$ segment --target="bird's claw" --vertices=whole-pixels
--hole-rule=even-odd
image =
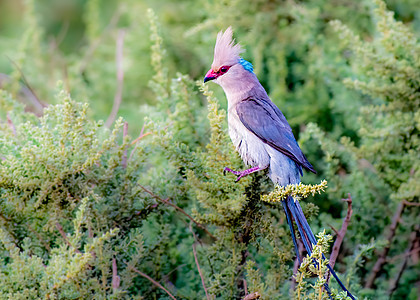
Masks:
[[[227,171],[228,173],[229,168],[225,167],[223,170],[223,175],[226,176]]]
[[[235,181],[235,183],[239,182],[240,180],[243,176],[241,175],[239,175]]]
[[[225,175],[226,177],[226,173],[229,172],[237,176],[236,180],[235,181],[235,182],[239,182],[240,179],[244,176],[243,172],[239,171],[235,171],[227,167],[226,166],[223,170],[224,177]]]

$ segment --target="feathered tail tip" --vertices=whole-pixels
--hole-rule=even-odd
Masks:
[[[212,66],[212,70],[216,70],[222,66],[226,65],[230,66],[236,64],[240,59],[240,55],[243,51],[240,44],[236,44],[232,37],[233,35],[232,27],[228,27],[225,32],[221,31],[218,33],[214,52],[214,58]]]
[[[309,255],[311,255],[313,246],[317,244],[317,241],[308,223],[300,205],[298,201],[295,201],[290,195],[282,202],[285,210],[287,220],[291,233],[295,249],[299,262],[301,262],[301,259],[298,248],[295,232],[292,222],[294,218],[296,224],[303,243]],[[353,300],[357,300],[348,290],[341,281],[330,265],[328,264],[327,266],[333,276],[337,281],[343,291],[347,293],[347,296]],[[330,299],[332,299],[331,293],[329,287],[327,283],[325,283],[324,286]],[[324,255],[322,255],[323,259],[326,259]]]

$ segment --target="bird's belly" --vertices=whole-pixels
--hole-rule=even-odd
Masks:
[[[232,141],[236,149],[240,155],[245,164],[252,166],[264,167],[268,166],[270,162],[270,158],[264,143],[254,134],[247,129],[240,121],[236,121],[229,117],[229,134]]]

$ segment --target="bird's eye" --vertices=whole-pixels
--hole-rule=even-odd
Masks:
[[[228,67],[227,66],[223,66],[220,68],[220,72],[224,73],[228,71]]]

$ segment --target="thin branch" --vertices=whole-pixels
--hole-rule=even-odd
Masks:
[[[416,202],[412,202],[404,200],[403,201],[404,205],[407,206],[416,206],[416,207],[420,206],[420,203]]]
[[[195,243],[194,242],[192,246],[193,248],[193,252],[196,264],[199,274],[201,278],[201,280],[206,296],[207,300],[209,300],[211,299],[208,293],[205,283],[204,277],[202,272],[198,261],[196,247]]]
[[[298,248],[299,254],[299,256],[296,255],[295,262],[294,260],[293,274],[296,275],[298,271],[300,264],[298,257],[302,257],[303,256],[302,254],[304,250],[304,248],[303,243],[301,239],[297,239]],[[293,291],[295,290],[296,282],[295,276],[292,277],[291,290]]]
[[[140,140],[146,136],[152,134],[152,132],[148,132],[146,133],[141,133],[140,136],[133,141],[132,142],[131,144],[133,144],[131,145],[135,144]],[[143,129],[142,130],[143,132]]]
[[[348,226],[350,222],[353,210],[352,209],[352,198],[350,193],[348,193],[348,197],[347,199],[343,199],[341,200],[347,202],[348,205],[346,217],[344,218],[341,229],[337,232],[338,231],[334,230],[336,232],[337,236],[333,246],[332,252],[329,261],[331,268],[334,268],[335,263],[339,253],[340,248],[347,231]],[[329,283],[330,276],[330,272],[328,272],[327,279],[327,283]]]
[[[337,236],[339,234],[338,230],[334,227],[332,225],[328,224],[328,225],[335,233]]]
[[[33,113],[38,117],[42,115],[43,110],[47,105],[41,102],[30,88],[30,86],[26,86],[25,84],[29,84],[26,80],[22,72],[18,67],[13,61],[11,61],[21,73],[22,80],[24,80],[24,83],[20,84],[20,88],[19,93],[25,100],[31,104],[31,106],[32,110],[27,109],[30,107],[25,107],[26,111],[30,111]],[[13,80],[8,75],[1,73],[0,74],[0,87],[2,87],[5,83],[9,83]]]
[[[116,260],[114,257],[112,260],[112,288],[115,290],[119,288],[120,284],[120,276],[118,276],[117,265]]]
[[[120,106],[122,101],[123,85],[124,76],[123,63],[123,50],[124,42],[125,30],[121,29],[118,32],[116,44],[116,58],[117,80],[117,89],[114,97],[114,101],[112,109],[110,115],[105,123],[106,127],[110,128],[114,121],[116,117]]]
[[[146,192],[152,196],[154,198],[174,208],[178,211],[184,215],[199,227],[203,230],[211,237],[215,240],[217,240],[217,238],[212,234],[201,224],[195,220],[187,213],[181,208],[174,204],[169,201],[169,197],[168,199],[164,199],[160,197],[141,185],[137,185],[141,188]]]
[[[413,247],[411,251],[407,252],[394,256],[391,258],[387,259],[388,264],[389,263],[394,262],[402,258],[404,258],[408,256],[413,256],[415,254],[420,253],[420,247]],[[418,242],[420,240],[415,240],[414,243]]]
[[[205,283],[204,277],[200,267],[197,255],[196,247],[195,243],[198,242],[197,236],[195,235],[190,222],[189,228],[191,232],[193,235],[195,241],[192,246],[196,265],[201,279],[202,283],[206,296],[207,300],[209,300],[211,299],[208,293]]]
[[[63,228],[59,222],[56,222],[56,227],[59,232],[61,235],[66,244],[70,247],[73,247],[69,241],[66,234],[63,229]],[[81,253],[81,251],[75,248],[75,252],[77,253]]]
[[[247,283],[245,279],[244,277],[243,282],[245,294],[247,297],[248,294]]]
[[[12,58],[7,57],[12,64],[13,64],[20,74],[23,82],[30,92],[33,97],[28,98],[28,100],[32,100],[32,104],[39,110],[42,112],[43,108],[47,106],[41,102],[29,83],[20,67],[18,66],[16,62],[11,59]]]
[[[144,126],[143,124],[139,137],[133,141],[132,141],[131,145],[135,145],[133,150],[132,150],[128,159],[128,161],[131,161],[131,159],[136,150],[138,146],[137,142],[145,136],[150,134],[151,133],[143,134],[144,130]]]
[[[173,269],[168,273],[166,275],[162,276],[162,280],[160,281],[164,280],[165,281],[169,281],[169,278],[172,273],[183,267],[187,265],[188,264],[182,264],[178,266]]]
[[[16,135],[16,128],[13,122],[10,117],[9,113],[8,111],[6,118],[7,116],[7,122],[12,131],[14,136]]]
[[[365,287],[366,288],[372,288],[375,280],[377,277],[383,266],[386,261],[386,256],[387,256],[391,246],[393,238],[394,238],[396,230],[405,206],[404,200],[402,200],[399,204],[397,210],[394,215],[392,221],[387,238],[388,243],[387,244],[380,255],[379,255],[378,259],[375,264],[369,277],[366,282]]]
[[[52,251],[51,250],[51,246],[50,248],[49,242],[48,244],[39,233],[30,226],[28,226],[28,230],[36,236],[40,241],[48,252]]]
[[[405,256],[402,264],[395,280],[391,283],[390,287],[391,286],[388,292],[390,300],[392,298],[392,294],[395,292],[398,287],[398,285],[403,273],[406,268],[408,263],[408,259],[413,249],[416,242],[416,240],[418,240],[420,236],[420,230],[418,225],[417,229],[411,233],[410,239],[410,243],[408,248],[405,252]]]
[[[166,289],[159,283],[146,274],[140,271],[134,267],[128,265],[127,264],[128,268],[137,273],[143,277],[147,279],[159,288],[165,291],[172,299],[176,300],[176,298]]]

